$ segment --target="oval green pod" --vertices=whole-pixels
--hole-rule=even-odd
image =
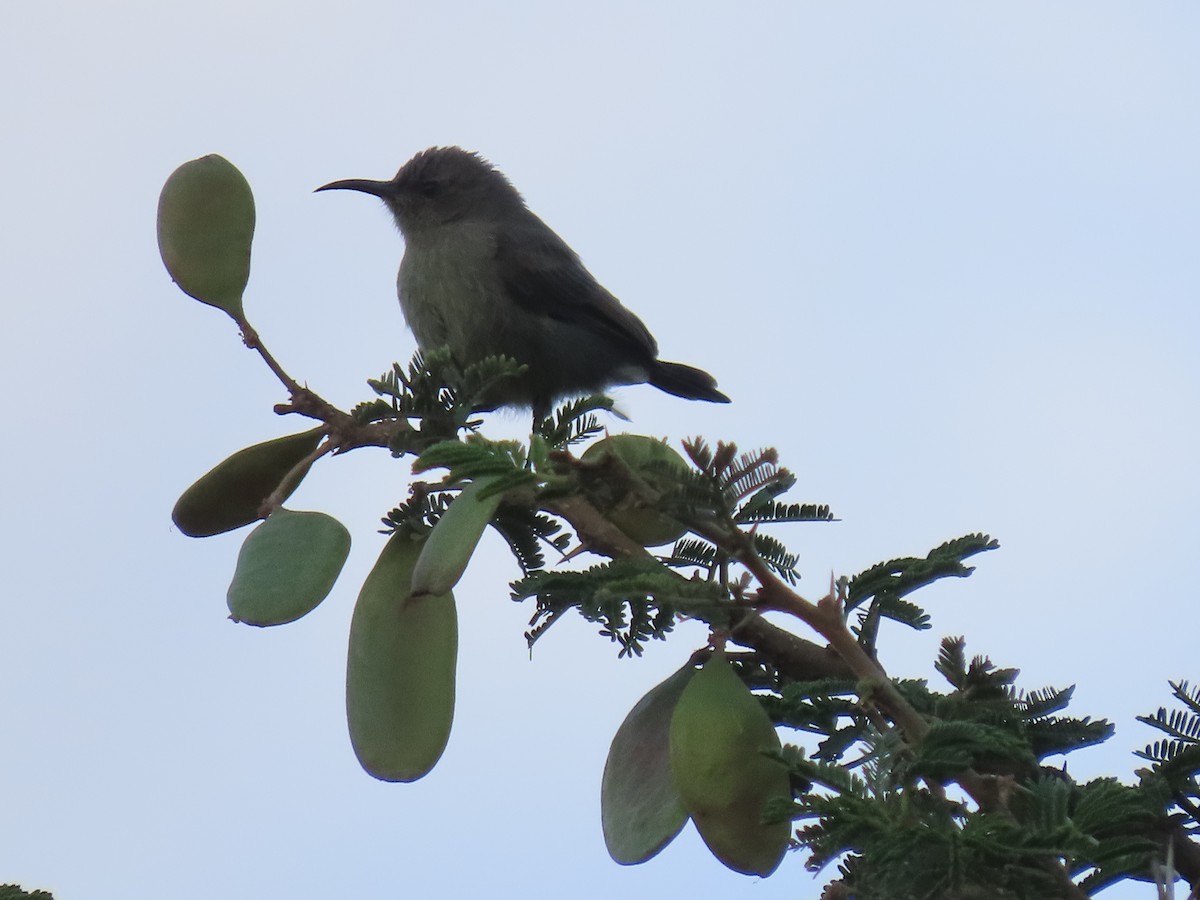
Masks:
[[[350,535],[346,528],[334,518],[319,512],[302,512],[278,508],[247,536],[239,554],[233,578],[226,595],[232,620],[258,626],[270,626],[294,621],[311,611],[327,596],[341,571],[350,550]]]
[[[181,495],[172,512],[172,519],[181,532],[190,537],[206,537],[236,529],[260,519],[259,509],[264,500],[278,487],[286,475],[319,445],[323,429],[318,429],[270,440],[243,449],[224,460],[200,478]],[[286,500],[300,483],[307,472],[307,467],[289,486],[281,499]]]
[[[687,470],[687,463],[674,449],[662,442],[643,435],[631,434],[619,434],[610,436],[590,445],[580,457],[582,462],[597,462],[604,453],[612,453],[656,491],[665,488],[662,466]],[[675,542],[688,532],[686,526],[656,509],[638,504],[635,498],[626,497],[604,511],[607,518],[629,537],[646,548]]]
[[[780,863],[788,845],[791,830],[790,821],[763,823],[766,804],[775,797],[790,799],[791,793],[787,771],[783,764],[762,754],[764,750],[778,750],[781,744],[773,725],[758,701],[732,669],[723,651],[716,651],[687,685],[677,703],[670,727],[671,770],[684,805],[709,849],[727,867],[745,874],[768,876]]]
[[[171,277],[185,293],[204,303],[220,308],[237,320],[242,317],[242,296],[249,277],[251,247],[255,223],[255,208],[250,186],[240,171],[222,156],[208,155],[183,164],[168,177],[160,194],[157,219],[157,232],[160,255]]]
[[[671,721],[677,702],[696,671],[690,663],[651,690],[635,705],[616,732],[605,765],[601,788],[601,808],[603,832],[607,849],[614,861],[623,865],[639,864],[655,856],[680,832],[688,818],[672,776],[669,738]]]
[[[495,512],[502,498],[502,494],[494,494],[485,498],[479,497],[496,481],[496,477],[483,477],[467,485],[444,512],[427,539],[414,568],[411,588],[414,595],[441,595],[452,589],[460,579],[485,529]]]
[[[411,597],[412,572],[423,544],[404,531],[392,535],[360,591],[351,622],[347,664],[346,701],[350,738],[359,763],[371,776],[386,781],[412,782],[430,772],[446,748],[453,720],[457,645],[457,615],[453,595]]]

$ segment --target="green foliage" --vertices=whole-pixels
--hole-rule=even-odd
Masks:
[[[770,492],[765,490],[757,493],[738,509],[734,517],[736,521],[743,524],[760,523],[830,522],[835,521],[829,506],[824,504],[785,504],[772,502]]]
[[[1073,824],[1095,843],[1072,867],[1073,875],[1087,872],[1080,885],[1092,893],[1127,877],[1149,879],[1152,863],[1162,850],[1155,836],[1163,821],[1163,813],[1169,802],[1163,785],[1151,782],[1135,786],[1123,785],[1114,778],[1100,778],[1083,785],[1073,785],[1069,808]]]
[[[251,248],[256,214],[251,189],[242,173],[226,159],[216,154],[185,162],[170,175],[160,194],[157,218],[157,237],[163,263],[181,290],[203,303],[222,309],[239,323],[243,320],[242,297],[249,278]]]
[[[428,484],[417,482],[410,487],[410,497],[388,512],[381,520],[384,525],[383,533],[390,534],[398,530],[406,530],[415,534],[423,534],[432,528],[457,495],[457,491],[432,490]]]
[[[1115,727],[1106,720],[1093,720],[1089,717],[1080,718],[1055,716],[1048,713],[1065,708],[1074,692],[1074,686],[1060,690],[1045,688],[1027,695],[1018,694],[1015,701],[1024,724],[1024,733],[1036,758],[1040,760],[1050,755],[1065,754],[1074,750],[1100,743],[1112,736]]]
[[[312,430],[271,440],[245,448],[225,459],[195,482],[181,495],[172,512],[172,519],[183,534],[193,537],[207,537],[237,529],[262,518],[261,506],[274,491],[282,503],[293,493],[307,473],[310,463],[306,463],[321,441],[322,429]]]
[[[795,775],[814,787],[799,796],[797,818],[810,821],[796,835],[810,852],[809,867],[817,870],[840,858],[841,884],[849,895],[867,898],[986,897],[1047,898],[1071,896],[1065,875],[1080,876],[1083,889],[1091,892],[1122,877],[1142,874],[1157,845],[1146,836],[1155,819],[1155,797],[1107,778],[1079,785],[1060,772],[1045,773],[1011,789],[1005,806],[974,811],[931,790],[895,779],[895,759],[883,745],[879,754],[865,765],[864,778],[854,777],[843,767],[807,758],[793,747],[780,754]]]
[[[612,412],[614,404],[612,400],[602,395],[594,395],[573,400],[556,411],[549,417],[537,424],[537,434],[552,448],[565,448],[588,440],[604,431],[604,427],[595,412]]]
[[[795,478],[789,471],[778,466],[778,454],[773,448],[739,455],[735,444],[720,441],[714,451],[701,437],[683,441],[685,451],[699,471],[680,483],[675,501],[686,520],[701,515],[715,516],[736,521],[740,512],[753,512],[795,485]]]
[[[429,534],[413,571],[411,590],[415,596],[445,594],[458,583],[501,499],[494,487],[501,476],[484,476],[467,485],[440,518]]]
[[[433,468],[445,468],[450,470],[445,482],[474,481],[485,478],[489,479],[488,495],[500,494],[523,487],[532,488],[538,484],[538,476],[524,467],[525,455],[523,448],[513,442],[493,442],[472,434],[466,441],[444,441],[427,448],[413,465],[414,472],[423,472]]]
[[[675,543],[687,532],[687,526],[661,509],[665,497],[669,497],[688,470],[687,464],[679,454],[664,442],[637,434],[614,434],[592,444],[579,457],[580,484],[590,500],[604,516],[632,540],[645,548]]]
[[[795,817],[806,823],[796,834],[815,870],[841,858],[841,884],[855,896],[897,898],[980,896],[1049,898],[1067,896],[1065,883],[1048,877],[1054,866],[1062,865],[1089,891],[1131,874],[1145,875],[1158,844],[1148,836],[1163,803],[1151,786],[1128,787],[1110,779],[1078,785],[1064,771],[1041,768],[1039,760],[1052,753],[1067,753],[1110,737],[1110,724],[1060,716],[1073,690],[1046,688],[1025,694],[1013,688],[1017,670],[997,668],[984,657],[967,658],[963,639],[945,639],[934,666],[954,690],[947,693],[933,691],[921,681],[899,685],[907,698],[929,716],[929,730],[915,746],[904,746],[863,707],[857,685],[843,678],[787,683],[765,704],[776,723],[819,739],[813,752],[790,746],[781,754],[797,787]],[[973,810],[962,802],[946,798],[937,786],[956,779],[965,770],[996,780],[996,806]]]
[[[913,777],[931,778],[938,781],[949,780],[964,769],[985,767],[990,770],[1023,771],[1031,770],[1035,760],[1026,743],[1020,736],[1005,728],[969,720],[934,720],[926,737],[917,745],[911,759],[906,761],[902,771]]]
[[[397,363],[379,378],[368,380],[368,385],[381,397],[387,399],[360,403],[351,413],[357,420],[364,423],[397,419],[419,419],[421,432],[436,438],[452,438],[463,429],[474,430],[480,423],[478,414],[493,407],[486,397],[494,387],[523,373],[525,367],[506,357],[491,357],[463,368],[459,367],[445,347],[424,353],[416,352],[406,369]],[[391,448],[396,453],[412,452],[412,446],[405,438]]]
[[[1197,801],[1196,775],[1200,768],[1200,699],[1184,685],[1175,688],[1188,709],[1147,719],[1169,736],[1144,751],[1157,768],[1154,776],[1133,787],[1108,779],[1078,785],[1062,771],[1044,768],[1041,760],[1101,742],[1113,733],[1110,723],[1064,715],[1074,688],[1016,689],[1017,669],[996,667],[985,657],[968,658],[961,638],[944,640],[934,666],[950,689],[937,691],[921,680],[896,681],[897,690],[929,723],[919,741],[905,741],[874,705],[872,691],[848,678],[791,679],[756,654],[729,658],[738,677],[763,693],[753,695],[772,721],[806,743],[768,752],[786,767],[793,798],[777,797],[763,808],[763,822],[797,820],[793,838],[814,870],[837,862],[840,885],[857,897],[1068,897],[1068,878],[1091,891],[1125,877],[1147,877],[1162,845],[1152,837],[1169,808]],[[594,397],[569,404],[541,423],[528,449],[512,441],[490,441],[478,433],[478,397],[513,369],[500,361],[476,371],[472,388],[434,388],[438,378],[462,378],[445,357],[431,354],[438,377],[414,362],[372,385],[387,400],[359,406],[355,417],[364,424],[408,417],[420,422],[392,451],[417,456],[414,473],[444,470],[438,482],[413,481],[408,498],[383,517],[386,531],[419,537],[434,532],[468,487],[487,507],[473,525],[490,524],[504,537],[524,575],[510,586],[512,599],[536,603],[526,638],[530,646],[569,611],[581,615],[626,656],[639,656],[650,639],[665,640],[681,617],[700,618],[719,631],[745,609],[756,561],[788,584],[796,582],[797,555],[760,526],[834,520],[828,506],[780,501],[796,481],[770,450],[741,454],[733,444],[684,443],[694,469],[648,461],[644,471],[598,469],[575,462],[569,451],[600,432],[594,413],[606,407]],[[583,496],[604,510],[630,491],[647,491],[654,509],[677,519],[692,531],[663,556],[619,558],[583,569],[548,567],[546,547],[561,557],[573,543],[588,544],[551,511],[558,498]],[[908,597],[938,579],[970,575],[965,559],[998,545],[986,535],[974,534],[944,543],[923,557],[902,557],[870,567],[849,582],[845,611],[859,610],[857,639],[873,649],[883,618],[928,629],[930,615]],[[675,833],[678,814],[659,806],[668,792],[631,790],[628,785],[605,832],[618,860],[635,863],[656,853]],[[391,742],[412,726],[366,730],[357,714],[360,756],[376,777],[408,779],[422,776],[440,754],[449,728],[416,730],[435,737],[417,765],[407,762],[410,744]],[[996,803],[975,808],[945,791],[965,771],[995,781]],[[730,852],[719,828],[713,847],[726,864],[748,871],[768,871],[774,863]],[[469,558],[474,541],[455,557],[455,572]],[[386,762],[392,746],[399,748],[400,765]],[[369,646],[360,627],[356,645]],[[410,722],[408,712],[387,721]]]
[[[767,815],[767,805],[781,803],[790,793],[789,774],[778,758],[780,739],[761,705],[733,669],[724,651],[718,648],[684,687],[671,718],[669,736],[671,771],[681,802],[711,852],[729,868],[747,874],[770,875],[781,862],[789,842],[788,818]]]
[[[0,900],[53,900],[52,894],[48,892],[39,890],[35,890],[27,892],[14,884],[0,885]]]
[[[763,526],[834,520],[829,506],[780,500],[797,482],[772,449],[741,454],[732,442],[684,441],[690,468],[648,436],[621,436],[629,447],[655,450],[636,464],[610,453],[573,454],[603,431],[598,413],[613,410],[607,397],[574,399],[537,424],[528,444],[488,440],[480,433],[497,387],[525,370],[512,359],[492,358],[461,368],[445,349],[423,353],[368,383],[375,396],[344,413],[297,385],[266,352],[241,310],[254,219],[249,189],[226,161],[211,156],[182,166],[164,188],[158,229],[164,262],[185,291],[232,314],[292,396],[279,410],[319,418],[320,428],[244,451],[217,467],[185,506],[185,533],[214,533],[271,514],[248,539],[229,597],[236,616],[268,625],[301,615],[327,594],[349,548],[345,530],[321,514],[296,514],[277,506],[319,456],[375,445],[414,459],[414,474],[446,469],[435,481],[413,480],[407,497],[382,519],[390,540],[363,587],[350,633],[346,705],[352,741],[365,769],[380,779],[411,780],[428,773],[445,748],[452,720],[458,622],[450,590],[488,523],[504,537],[523,573],[510,595],[536,604],[526,636],[530,646],[572,609],[628,656],[639,656],[650,639],[664,640],[683,616],[708,624],[710,641],[690,658],[721,661],[695,675],[693,660],[642,699],[618,734],[614,774],[606,769],[605,839],[616,860],[632,864],[651,857],[678,832],[681,801],[718,858],[737,871],[767,873],[776,865],[788,838],[810,869],[838,866],[825,897],[861,900],[1079,899],[1123,879],[1156,879],[1163,897],[1177,871],[1200,886],[1200,691],[1183,682],[1170,684],[1180,708],[1139,719],[1164,735],[1137,754],[1151,764],[1132,785],[1105,777],[1082,784],[1044,760],[1105,741],[1114,731],[1108,721],[1066,715],[1074,687],[1019,690],[1016,668],[997,668],[986,656],[967,657],[963,638],[945,638],[933,667],[949,687],[887,676],[876,644],[885,618],[919,629],[932,628],[932,616],[910,596],[938,580],[972,574],[965,560],[999,545],[985,534],[967,534],[918,557],[901,557],[869,567],[818,602],[792,592],[799,556]],[[644,549],[657,544],[622,517],[648,511],[684,535],[660,558]],[[795,634],[760,617],[758,608],[793,614]],[[434,549],[417,597],[412,587],[423,545]],[[609,559],[583,570],[570,561],[587,551]],[[0,899],[47,895],[5,886]],[[665,765],[667,727],[680,748]],[[780,747],[776,727],[796,743]]]
[[[688,818],[672,772],[669,737],[672,719],[679,700],[695,673],[691,660],[646,694],[629,713],[614,736],[605,765],[601,789],[602,824],[607,848],[614,861],[627,865],[641,863],[653,857],[681,831]]]
[[[1161,706],[1153,716],[1139,716],[1138,720],[1168,735],[1170,739],[1149,745],[1137,755],[1154,763],[1164,773],[1194,775],[1193,754],[1200,746],[1200,689],[1190,688],[1187,681],[1170,683],[1174,697],[1184,704],[1185,708],[1168,711]]]
[[[719,609],[723,598],[722,586],[708,582],[682,578],[654,560],[617,560],[583,571],[535,572],[511,585],[512,600],[535,598],[537,607],[526,636],[530,647],[567,611],[573,608],[587,621],[601,624],[600,634],[621,646],[619,656],[641,655],[646,640],[663,638],[673,629],[677,612],[692,614]]]
[[[942,643],[935,669],[957,690],[950,694],[933,696],[932,712],[941,719],[956,721],[969,720],[985,726],[1007,729],[1024,741],[1033,759],[1041,760],[1050,755],[1065,753],[1107,740],[1113,734],[1113,726],[1106,721],[1052,715],[1066,707],[1074,690],[1074,686],[1063,689],[1043,688],[1026,694],[1012,687],[1019,672],[1012,668],[995,668],[989,658],[976,656],[967,665],[963,638],[945,638]]]
[[[415,568],[425,543],[425,536],[398,530],[388,541],[359,592],[351,624],[347,657],[346,692],[347,723],[354,751],[365,771],[380,780],[410,782],[426,775],[441,757],[449,739],[454,713],[458,635],[455,599],[451,593],[413,598],[411,588]]]
[[[753,545],[756,552],[761,559],[782,578],[790,584],[795,584],[798,579],[796,568],[799,556],[788,551],[786,547],[776,538],[761,532],[753,534]]]
[[[231,620],[258,626],[278,625],[294,621],[314,609],[331,591],[349,554],[351,539],[348,531],[340,522],[323,513],[278,508],[248,535],[242,546],[227,596]]]
[[[505,540],[525,575],[541,570],[545,565],[545,558],[541,544],[546,544],[559,554],[564,553],[571,540],[570,535],[562,533],[562,524],[549,516],[532,511],[526,507],[502,504],[491,524]]]
[[[1172,807],[1180,827],[1189,835],[1200,834],[1200,689],[1191,687],[1187,681],[1169,682],[1173,697],[1185,708],[1168,711],[1162,706],[1151,716],[1139,716],[1137,720],[1167,735],[1167,739],[1149,744],[1136,755],[1153,763],[1152,771],[1143,774],[1142,786],[1157,786],[1169,798],[1163,806]]]
[[[905,557],[874,565],[850,579],[846,608],[847,612],[867,604],[866,610],[861,612],[856,632],[864,646],[873,648],[877,639],[879,622],[886,617],[920,631],[930,627],[929,615],[918,606],[901,598],[944,577],[968,577],[975,569],[963,564],[963,560],[983,551],[997,549],[998,542],[984,534],[971,534],[945,543],[931,551],[925,558]]]
[[[868,735],[873,733],[873,726],[863,707],[857,700],[857,683],[848,679],[823,679],[812,681],[794,681],[784,684],[777,695],[764,697],[764,705],[776,723],[793,730],[823,737],[812,756],[815,761],[836,762],[844,759],[854,744],[864,741]],[[864,756],[847,764],[847,768],[855,768],[870,756]]]
[[[685,538],[676,543],[671,553],[660,560],[665,564],[674,567],[696,567],[704,570],[706,577],[711,578],[716,576],[721,569],[729,564],[729,555],[707,541]]]

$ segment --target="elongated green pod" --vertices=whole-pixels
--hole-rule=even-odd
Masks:
[[[432,770],[445,748],[453,722],[457,644],[457,616],[453,594],[413,597],[410,592],[413,570],[423,545],[406,532],[398,532],[390,538],[360,591],[351,622],[347,666],[346,701],[350,738],[359,763],[371,776],[386,781],[412,782]]]
[[[493,477],[483,477],[471,483],[456,497],[437,522],[423,548],[413,570],[411,591],[415,596],[444,594],[455,586],[461,577],[486,527],[500,503],[501,495],[497,494],[480,499],[480,494],[484,492],[497,480]]]
[[[313,430],[278,438],[244,448],[221,462],[195,482],[181,495],[172,512],[172,520],[184,534],[193,537],[206,537],[236,529],[259,519],[259,509],[265,499],[277,488],[288,473],[317,447],[321,439],[322,429]],[[298,486],[306,473],[306,468],[288,487],[281,499],[285,500]]]
[[[233,578],[226,595],[232,620],[258,626],[270,626],[294,621],[314,609],[330,592],[344,564],[350,550],[350,534],[341,523],[324,513],[295,511],[279,508],[248,535],[240,551]]]
[[[602,827],[607,848],[614,861],[626,865],[642,863],[656,855],[681,831],[688,817],[673,779],[670,757],[670,726],[677,702],[696,671],[690,662],[647,693],[628,714],[613,739],[604,769],[601,790]]]
[[[670,753],[674,779],[684,805],[711,852],[726,866],[740,873],[765,876],[776,870],[787,848],[791,829],[788,820],[767,824],[763,821],[766,804],[775,797],[789,799],[791,795],[787,768],[761,751],[780,749],[780,740],[766,712],[733,670],[723,651],[717,651],[688,683],[677,703],[670,727]]]
[[[242,315],[242,298],[249,276],[251,247],[255,223],[255,208],[250,186],[240,171],[222,156],[209,155],[183,164],[169,176],[160,194],[157,219],[158,244],[163,262],[173,279],[185,293],[202,302],[220,308],[239,321]]]

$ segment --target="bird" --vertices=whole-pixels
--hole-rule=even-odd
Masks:
[[[346,179],[325,184],[315,191],[350,190],[377,196],[391,213],[406,245],[396,281],[401,310],[422,352],[446,346],[457,364],[464,367],[490,356],[505,355],[526,366],[523,373],[498,385],[487,399],[495,405],[532,408],[535,424],[545,419],[556,400],[603,392],[611,386],[646,383],[681,398],[721,403],[730,402],[709,373],[693,366],[658,359],[658,344],[643,322],[594,278],[576,252],[532,211],[507,177],[480,154],[454,146],[437,146],[418,152],[389,180]]]

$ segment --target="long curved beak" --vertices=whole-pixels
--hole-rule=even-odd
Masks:
[[[392,181],[379,181],[359,179],[348,179],[332,182],[317,188],[314,192],[330,190],[352,190],[370,194],[379,197],[385,197],[392,192],[393,185]]]

